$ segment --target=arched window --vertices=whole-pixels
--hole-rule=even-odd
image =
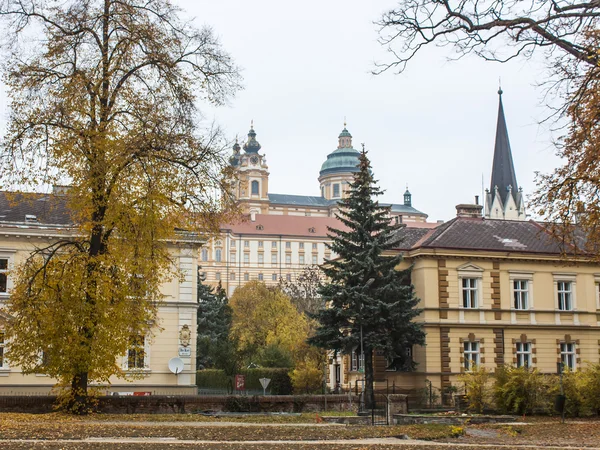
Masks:
[[[215,253],[215,258],[216,262],[221,262],[222,258],[222,253],[221,249],[217,249]]]
[[[259,195],[259,182],[255,180],[251,182],[251,194],[254,195]]]
[[[201,257],[202,261],[208,261],[208,250],[205,248],[203,248],[201,252]]]

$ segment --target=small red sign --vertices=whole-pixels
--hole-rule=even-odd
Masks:
[[[235,389],[238,390],[245,390],[245,375],[239,375],[239,374],[235,376]]]
[[[133,396],[150,396],[151,394],[151,392],[135,392],[134,391]]]

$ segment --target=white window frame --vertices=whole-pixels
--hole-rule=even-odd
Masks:
[[[557,283],[557,306],[560,311],[573,311],[573,285],[571,281],[567,280],[558,280]]]
[[[480,345],[480,341],[474,341],[464,340],[463,343],[463,366],[466,372],[470,372],[473,368],[473,366],[480,366],[480,353],[481,349]]]
[[[216,249],[215,254],[215,261],[218,262],[222,262],[222,250],[220,249]]]
[[[260,248],[264,248],[264,241],[258,241],[258,247]]]
[[[516,310],[529,310],[529,287],[530,281],[523,279],[512,279],[513,297],[513,308]]]
[[[300,242],[299,245],[299,249],[303,250],[304,248],[304,242]]]
[[[461,277],[460,281],[461,295],[461,307],[464,309],[475,309],[479,308],[480,304],[479,298],[480,286],[479,278],[473,277]],[[469,286],[465,286],[466,283]]]
[[[285,248],[287,249],[291,249],[291,243],[290,241],[286,241],[285,244]]]
[[[288,273],[286,275],[286,281],[291,282],[291,275],[292,274]]]
[[[563,368],[568,368],[573,371],[577,369],[577,360],[576,345],[574,341],[569,343],[565,342],[560,342],[560,357],[563,364]],[[571,362],[573,364],[568,364]]]
[[[318,265],[318,256],[316,255],[312,255],[312,264],[314,265]]]
[[[271,253],[271,264],[277,264],[278,257],[277,253]]]
[[[258,253],[258,264],[264,264],[264,254],[262,253]]]
[[[249,265],[250,263],[250,254],[248,253],[244,253],[243,259],[244,265]]]
[[[221,279],[221,274],[220,272],[216,272],[215,275],[215,279],[218,281],[222,280]]]
[[[251,195],[260,195],[260,182],[257,180],[252,180],[251,183]],[[256,193],[255,190],[255,185],[256,187]]]
[[[300,265],[304,265],[305,263],[305,257],[302,253],[302,255],[299,255],[299,263]]]
[[[236,276],[235,272],[231,272],[230,275],[229,280],[232,281],[236,281]]]
[[[291,254],[286,254],[285,257],[285,264],[287,265],[291,265]]]
[[[204,262],[208,261],[208,249],[206,248],[202,248],[201,253],[201,260]]]
[[[271,249],[272,248],[276,249],[277,247],[277,243],[276,241],[272,241],[271,245]]]
[[[483,308],[484,304],[482,292],[483,280],[483,269],[471,263],[468,263],[457,268],[458,275],[458,279],[459,309],[464,310],[474,310]],[[463,279],[475,279],[475,285],[474,290],[475,294],[475,305],[470,299],[469,306],[465,307]]]
[[[264,279],[264,277],[262,273],[259,273],[258,276],[258,281],[263,281]]]
[[[573,312],[577,311],[576,279],[576,274],[568,273],[554,273],[554,299],[555,311],[560,312]],[[564,308],[564,294],[569,293],[570,306],[569,310]],[[560,286],[561,283],[569,283],[569,290],[558,289],[565,286]],[[563,308],[561,308],[561,293],[562,296]]]
[[[6,292],[0,292],[0,297],[8,297],[13,286],[11,278],[8,274],[12,267],[16,250],[8,249],[0,249],[0,259],[4,259],[7,260],[7,268],[0,271],[6,275]]]
[[[277,281],[278,277],[276,273],[272,274],[272,281]]]
[[[244,274],[244,281],[249,281],[249,274],[250,273],[246,272]]]
[[[532,344],[529,340],[528,342],[517,342],[515,345],[515,353],[517,362],[516,363],[516,367],[521,368],[519,367],[532,368]]]
[[[511,296],[511,304],[510,308],[514,311],[530,311],[534,309],[533,282],[533,272],[509,271],[510,288]],[[525,292],[526,294],[527,307],[523,309],[524,308],[515,308],[515,293],[520,291],[515,290],[515,282],[522,282],[527,281],[527,290],[522,290],[519,292]]]
[[[340,183],[334,183],[332,187],[332,198],[337,198],[341,197],[341,187]]]
[[[360,352],[360,348],[358,347],[354,347],[351,352],[351,355],[350,368],[349,368],[351,372],[359,372],[364,366],[364,357],[362,353]]]

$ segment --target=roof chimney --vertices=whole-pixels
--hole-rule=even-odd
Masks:
[[[464,217],[481,218],[482,214],[483,206],[478,204],[460,204],[456,205],[457,217]]]

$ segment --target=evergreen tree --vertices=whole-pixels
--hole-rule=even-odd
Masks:
[[[228,300],[225,292],[220,283],[215,290],[212,286],[204,285],[199,279],[198,284],[198,296],[199,306],[197,318],[197,369],[212,368],[219,365],[220,355],[229,342],[229,333],[231,326],[231,309],[228,304]]]
[[[319,323],[315,334],[308,343],[328,349],[348,353],[354,348],[361,349],[361,333],[366,383],[366,403],[368,407],[374,405],[373,384],[373,354],[377,349],[398,366],[414,368],[412,361],[407,361],[408,350],[417,344],[425,344],[425,334],[420,325],[412,320],[421,312],[416,307],[418,300],[414,294],[414,288],[410,282],[410,268],[399,272],[396,268],[402,259],[401,255],[384,255],[385,251],[393,249],[398,240],[395,233],[399,227],[391,224],[389,217],[390,207],[381,207],[375,198],[383,193],[377,186],[370,169],[370,162],[363,147],[359,160],[359,170],[350,186],[350,194],[339,202],[340,212],[335,216],[348,228],[344,230],[329,228],[332,243],[328,246],[339,256],[322,269],[329,280],[321,287],[320,292],[327,307],[319,311],[316,316]]]

